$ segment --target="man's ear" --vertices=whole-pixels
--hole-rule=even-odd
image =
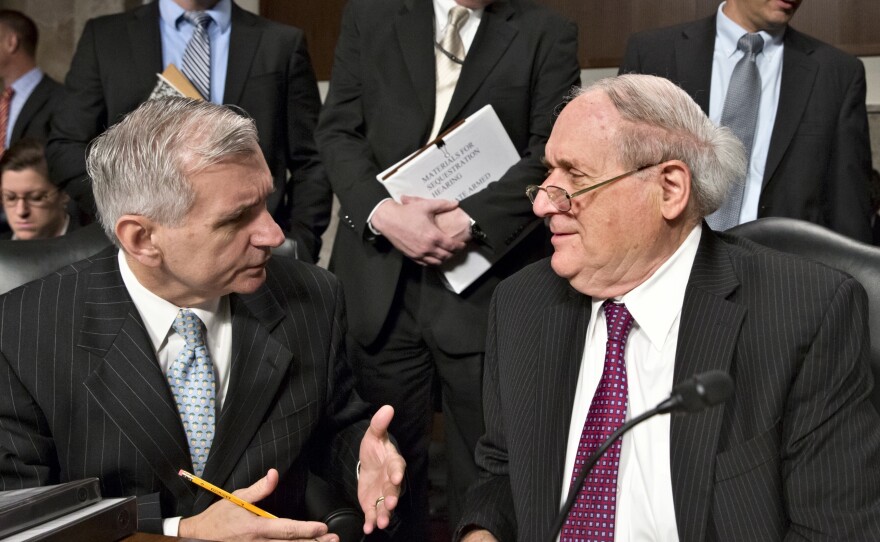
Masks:
[[[153,221],[141,215],[122,215],[116,222],[115,231],[117,238],[126,254],[133,258],[143,265],[149,267],[158,267],[162,261],[162,252],[154,243],[154,233],[156,225]]]
[[[661,164],[662,168],[660,175],[661,191],[662,196],[660,204],[661,211],[666,221],[673,221],[682,217],[685,213],[691,197],[691,173],[689,167],[683,162],[679,160],[671,160]]]

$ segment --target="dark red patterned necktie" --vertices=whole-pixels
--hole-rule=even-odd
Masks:
[[[8,126],[10,107],[11,100],[15,90],[11,87],[7,87],[0,96],[0,156],[6,148],[6,137]]]
[[[627,405],[627,382],[624,351],[627,338],[633,325],[633,318],[624,305],[606,302],[604,306],[608,335],[603,372],[592,401],[581,436],[570,483],[574,482],[587,459],[616,430],[624,423]],[[622,439],[618,439],[605,453],[587,477],[563,527],[560,538],[562,542],[605,541],[614,541],[617,483]]]

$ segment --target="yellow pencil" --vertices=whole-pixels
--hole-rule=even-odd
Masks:
[[[245,509],[259,516],[266,518],[277,518],[277,516],[265,511],[254,505],[245,501],[226,491],[188,472],[181,469],[178,474],[185,479]]]

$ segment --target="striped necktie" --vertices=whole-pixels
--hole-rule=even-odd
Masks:
[[[211,63],[210,41],[207,28],[213,20],[205,11],[189,11],[184,13],[183,17],[195,27],[185,50],[182,63],[182,72],[202,95],[206,101],[210,101],[211,73],[210,69]]]
[[[750,163],[761,97],[761,78],[756,62],[757,55],[762,52],[764,44],[763,38],[758,33],[746,33],[738,40],[737,49],[745,53],[734,68],[723,107],[721,125],[726,126],[738,137],[744,146],[747,159]],[[714,230],[721,231],[731,228],[739,223],[744,193],[746,178],[732,185],[721,207],[707,218],[707,222]]]
[[[435,115],[429,141],[433,140],[439,133],[458,80],[466,53],[460,34],[460,29],[468,19],[470,14],[469,10],[462,6],[456,5],[448,12],[448,21],[444,35],[440,43],[435,44],[436,78]]]
[[[584,463],[605,440],[624,423],[627,409],[628,393],[626,369],[624,355],[626,342],[633,325],[634,320],[625,305],[606,302],[603,308],[606,317],[607,333],[606,351],[602,375],[592,400],[580,439],[570,483],[576,480]],[[613,542],[615,529],[617,485],[622,439],[618,439],[605,453],[586,478],[560,534],[560,542]]]
[[[9,117],[11,100],[15,92],[12,87],[6,87],[1,96],[0,97],[0,139],[0,155],[6,148],[7,133],[9,124]]]

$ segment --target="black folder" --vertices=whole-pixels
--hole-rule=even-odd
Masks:
[[[0,492],[0,539],[85,507],[101,500],[99,482],[98,478],[89,478],[56,485]]]

